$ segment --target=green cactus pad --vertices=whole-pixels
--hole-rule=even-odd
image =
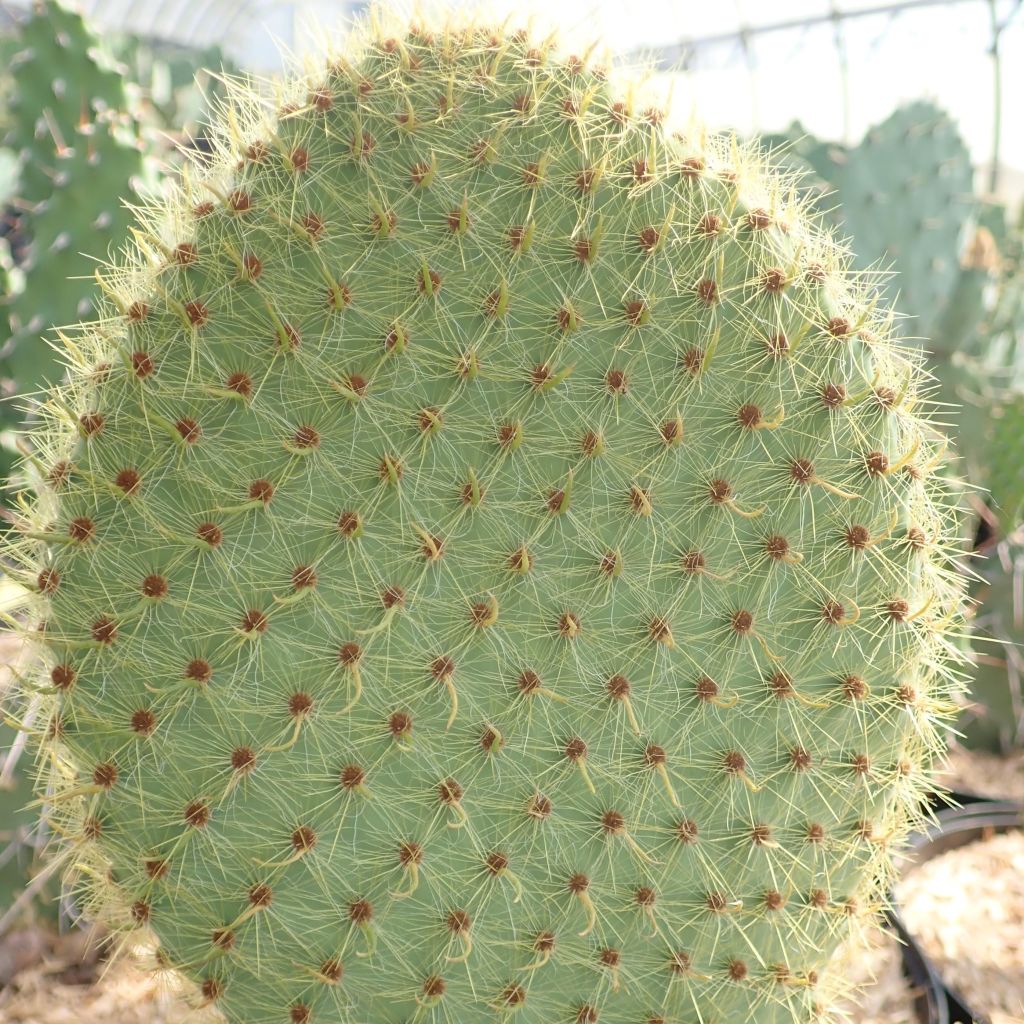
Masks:
[[[170,44],[155,44],[132,34],[108,40],[119,60],[125,64],[138,96],[135,105],[147,127],[147,134],[154,137],[154,143],[171,138],[186,146],[198,136],[202,136],[212,108],[225,92],[220,80],[221,74],[237,74],[238,70],[220,48],[214,45],[198,50],[186,49]]]
[[[48,813],[66,840],[67,876],[105,920],[193,983],[192,999],[247,1024],[347,1021],[785,1022],[815,1018],[826,1001],[821,972],[856,922],[878,908],[891,848],[915,812],[952,692],[960,582],[950,561],[957,495],[937,468],[944,441],[927,423],[917,354],[898,348],[843,257],[783,180],[731,140],[667,131],[663,112],[613,88],[602,68],[538,40],[473,27],[381,33],[289,87],[272,114],[244,94],[222,120],[218,162],[140,224],[135,260],[105,273],[105,317],[70,339],[71,382],[50,397],[29,468],[39,482],[7,551],[36,592],[27,628],[46,657],[37,689],[27,691],[53,768]]]
[[[5,935],[15,925],[30,921],[42,914],[51,917],[57,916],[56,885],[35,884],[40,896],[29,901],[22,895],[41,868],[40,852],[44,844],[39,835],[39,824],[30,806],[32,798],[32,771],[27,758],[18,756],[20,750],[19,733],[0,720],[0,819],[3,823],[3,861],[0,865],[0,921]]]
[[[1008,396],[1000,405],[992,410],[992,445],[990,465],[990,488],[1003,535],[1009,535],[1024,522],[1024,393]]]
[[[1024,548],[1018,539],[1002,543],[991,551],[982,570],[988,579],[975,589],[979,607],[973,630],[974,664],[972,670],[968,705],[957,726],[969,747],[1001,752],[1019,750],[1024,742],[1024,601],[1021,596],[1024,585]]]
[[[975,207],[971,157],[953,121],[943,110],[924,100],[901,106],[882,123],[871,128],[857,147],[825,143],[808,136],[798,123],[772,141],[785,145],[784,159],[815,174],[822,196],[818,204],[841,235],[852,238],[856,266],[892,268],[898,273],[885,290],[897,297],[896,310],[911,317],[903,333],[925,339],[929,349],[958,338],[953,321],[976,321],[983,311],[981,285],[987,277],[985,269],[961,269],[959,255],[965,226]]]
[[[1022,236],[1019,227],[1003,226],[986,245],[996,250],[999,272],[986,316],[962,339],[952,360],[937,369],[944,388],[961,403],[944,414],[947,419],[955,419],[968,478],[989,491],[991,508],[998,521],[999,536],[1008,538],[1021,522],[1021,505],[1024,500],[1024,333],[1024,271],[1021,264]]]
[[[121,72],[103,52],[96,37],[79,14],[52,0],[42,0],[34,5],[33,16],[18,28],[19,49],[11,61],[12,86],[8,118],[10,125],[5,143],[22,156],[20,198],[27,203],[37,203],[49,195],[59,174],[58,161],[62,149],[73,144],[79,125],[101,118],[117,118],[127,105]]]
[[[136,121],[114,105],[125,101],[121,78],[110,66],[81,17],[54,3],[44,3],[18,31],[21,48],[12,73],[17,102],[13,107],[9,140],[21,150],[12,191],[30,241],[16,280],[10,280],[0,311],[0,377],[13,381],[0,406],[0,421],[15,426],[25,418],[22,402],[35,400],[46,384],[59,382],[65,369],[51,331],[91,314],[94,298],[96,259],[111,258],[124,247],[134,216],[125,204],[139,201],[139,192],[154,186],[155,174],[142,149]],[[6,437],[0,450],[0,469],[5,480],[10,470],[11,446]]]
[[[90,314],[95,291],[95,259],[111,256],[124,245],[134,218],[120,197],[138,202],[133,189],[144,180],[146,161],[135,140],[101,121],[76,135],[74,144],[55,161],[58,174],[52,193],[34,209],[29,219],[32,236],[22,290],[12,297],[4,309],[12,331],[0,361],[3,373],[17,381],[21,395],[30,395],[47,383],[59,382],[63,368],[44,334]]]
[[[6,204],[15,194],[17,190],[18,170],[18,163],[16,155],[12,151],[5,149],[0,149],[0,204]]]

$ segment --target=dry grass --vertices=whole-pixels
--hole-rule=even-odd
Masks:
[[[918,1024],[913,1005],[914,992],[901,971],[901,947],[898,940],[886,930],[875,928],[868,934],[866,947],[840,952],[848,980],[859,988],[856,998],[848,998],[835,1006],[835,1019],[846,1019],[852,1024]]]
[[[158,979],[142,972],[125,960],[113,965],[99,965],[96,974],[87,984],[76,984],[68,974],[69,966],[52,946],[43,961],[17,975],[10,986],[0,991],[0,1023],[5,1024],[179,1024],[187,1018],[188,1008],[162,987]]]
[[[959,747],[950,752],[942,779],[943,783],[953,788],[993,798],[1008,799],[1024,803],[1024,752],[1018,752],[1009,756],[1002,756],[972,751]]]
[[[125,959],[112,966],[99,963],[89,984],[74,983],[76,965],[68,959],[93,960],[96,954],[83,954],[82,942],[70,946],[58,940],[47,949],[43,960],[20,972],[6,990],[0,991],[0,1024],[184,1024],[189,1018],[189,1008],[177,999],[164,980],[142,972]],[[849,1024],[915,1024],[911,992],[901,974],[899,945],[892,936],[877,928],[870,934],[868,947],[853,959],[851,980],[865,987],[859,999],[837,1006],[838,1013],[848,1015]],[[15,940],[21,944],[27,941],[23,933]],[[0,963],[5,955],[0,943]]]

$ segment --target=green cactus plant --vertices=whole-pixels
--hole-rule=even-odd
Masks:
[[[105,271],[103,317],[69,336],[70,380],[48,394],[7,556],[30,589],[23,628],[45,661],[22,701],[51,771],[44,796],[71,888],[113,928],[158,945],[154,963],[191,981],[191,1000],[250,1024],[322,1021],[796,1021],[818,1016],[827,1000],[820,973],[855,923],[878,909],[892,846],[915,818],[956,682],[960,579],[954,567],[957,488],[936,468],[943,439],[929,423],[919,356],[891,343],[888,321],[787,179],[769,174],[759,153],[701,132],[669,133],[662,109],[616,87],[590,56],[559,56],[551,41],[472,26],[390,28],[383,14],[344,55],[284,88],[275,114],[241,91],[220,121],[215,165],[142,215],[133,258]]]
[[[17,161],[12,152],[0,148],[0,211],[4,209],[16,190],[17,172]],[[12,276],[13,263],[9,244],[5,236],[0,235],[0,304],[9,295],[14,286]],[[2,411],[0,412],[0,423],[3,419]],[[0,212],[0,225],[2,223],[2,212]]]
[[[14,383],[0,374],[0,480],[7,480],[14,466],[15,439],[13,431],[19,424],[20,418],[9,401],[14,391]],[[14,268],[9,244],[6,238],[0,237],[0,301],[13,292],[18,276]]]
[[[958,725],[967,746],[994,751],[1019,750],[1024,744],[1024,546],[1018,539],[997,546],[989,553],[987,563],[980,567],[984,580],[974,589],[979,605],[973,628],[974,665],[971,677],[970,702]],[[1017,454],[1020,458],[1020,443],[1018,439]]]
[[[33,208],[29,219],[31,239],[26,262],[22,265],[23,285],[19,292],[10,296],[4,309],[9,325],[9,336],[0,354],[0,373],[16,381],[21,395],[29,396],[47,383],[58,380],[63,370],[46,333],[90,314],[95,286],[95,257],[107,258],[126,242],[133,215],[124,203],[131,201],[147,172],[146,158],[136,140],[101,122],[88,125],[56,160],[57,180],[51,194]]]
[[[17,158],[13,151],[6,149],[0,149],[0,205],[6,205],[15,194],[17,190],[18,168]]]
[[[106,118],[123,120],[127,102],[122,74],[99,45],[97,39],[80,15],[55,0],[36,0],[32,16],[17,28],[18,49],[11,61],[12,85],[6,117],[6,144],[23,156],[19,194],[26,205],[46,200],[61,174],[57,161],[64,147],[73,145],[81,126]]]
[[[967,745],[1005,753],[1024,745],[1024,691],[1021,655],[1024,645],[1021,542],[1024,535],[1024,335],[1022,331],[1024,304],[1024,242],[1019,225],[1013,227],[994,224],[994,241],[999,250],[999,269],[994,298],[984,318],[944,369],[962,403],[957,415],[968,478],[984,489],[983,542],[975,568],[978,577],[972,595],[977,605],[974,615],[974,666],[970,688],[970,703],[959,725]]]
[[[1024,348],[1019,337],[1024,309],[1024,272],[1021,268],[1022,234],[1019,225],[1012,226],[1003,206],[971,198],[971,170],[966,150],[948,117],[929,103],[915,103],[898,111],[853,149],[814,140],[797,125],[771,140],[786,163],[804,173],[818,205],[842,233],[849,233],[862,267],[892,264],[897,273],[889,289],[899,291],[899,308],[910,317],[902,333],[923,338],[924,347],[938,357],[931,369],[937,378],[942,423],[958,443],[959,468],[983,498],[984,532],[996,534],[976,560],[974,664],[968,705],[958,725],[967,745],[1001,751],[1018,744],[1024,735],[1023,702],[1017,647],[1021,639],[1019,607],[1010,599],[1021,577],[1012,553],[1014,533],[1020,528],[1024,464]],[[884,208],[889,216],[871,216]]]
[[[120,62],[127,67],[133,93],[137,94],[133,105],[151,133],[188,149],[190,143],[203,136],[211,110],[227,91],[221,81],[224,76],[237,75],[239,70],[217,45],[197,50],[155,44],[132,34],[109,41]]]
[[[144,152],[137,123],[119,104],[125,100],[122,78],[107,62],[80,16],[48,1],[19,30],[22,47],[13,68],[14,95],[8,139],[20,152],[15,202],[30,241],[19,270],[18,287],[5,288],[0,313],[6,329],[0,332],[0,377],[9,381],[3,402],[3,423],[8,429],[22,423],[28,405],[47,383],[59,380],[64,368],[51,335],[52,329],[78,320],[91,312],[96,258],[108,258],[125,244],[133,216],[124,202],[138,200],[140,191],[156,186],[155,168]],[[8,434],[0,451],[0,465],[6,478],[15,454]]]
[[[1024,392],[1015,392],[1008,396],[992,410],[992,449],[990,461],[991,492],[1001,534],[1009,537],[1024,521]]]
[[[42,843],[39,838],[39,825],[32,807],[32,776],[20,749],[25,737],[4,722],[0,720],[0,935],[4,935],[11,926],[42,915],[53,917],[57,908],[53,889],[37,882],[38,893],[30,900],[23,895],[43,869],[41,858]]]
[[[984,268],[962,268],[959,257],[968,223],[977,210],[969,153],[949,115],[929,101],[917,101],[898,108],[886,120],[870,129],[855,148],[816,140],[798,123],[770,140],[785,161],[811,175],[805,183],[817,194],[819,207],[841,235],[852,238],[855,265],[865,269],[894,267],[898,273],[884,288],[895,295],[895,310],[910,318],[903,333],[922,338],[933,352],[948,333],[954,345],[958,335],[946,318],[979,317],[984,309],[981,287],[987,278]]]
[[[997,368],[994,358],[989,361],[957,360],[947,374],[957,380],[957,392],[963,403],[958,415],[969,478],[985,489],[992,530],[999,540],[1011,537],[1024,520],[1024,384],[1007,383],[1015,371],[1010,367]],[[994,355],[999,342],[1009,339],[990,337],[990,356]]]

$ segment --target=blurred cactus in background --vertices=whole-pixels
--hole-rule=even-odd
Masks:
[[[0,203],[5,208],[4,226],[14,245],[0,237],[0,380],[6,381],[0,416],[0,477],[7,478],[16,453],[14,428],[24,421],[42,388],[61,379],[65,365],[52,330],[90,316],[95,289],[94,272],[99,262],[115,255],[129,243],[130,206],[158,189],[165,164],[180,162],[180,153],[202,153],[208,146],[203,134],[204,117],[225,88],[218,76],[224,59],[216,46],[197,52],[156,45],[126,34],[101,41],[80,16],[53,0],[43,0],[3,43],[10,58],[7,82],[0,92],[8,101],[0,114]]]
[[[952,354],[947,371],[958,402],[959,438],[968,478],[984,489],[975,502],[979,515],[979,543],[975,569],[980,577],[973,591],[978,604],[974,621],[975,671],[971,686],[972,705],[962,723],[967,743],[998,751],[1024,747],[1024,257],[1024,214],[1013,223],[1005,216],[991,218],[992,236],[982,244],[995,250],[995,284],[983,317],[958,350]]]
[[[99,46],[96,37],[79,16],[53,0],[45,0],[37,5],[31,17],[17,25],[9,75],[6,144],[21,157],[19,197],[26,205],[46,200],[62,173],[59,163],[63,150],[74,146],[82,129],[86,131],[99,119],[121,118],[128,104],[121,74]]]
[[[7,928],[41,915],[51,919],[57,915],[56,884],[46,886],[43,862],[44,833],[34,810],[30,808],[33,794],[32,757],[24,755],[23,746],[25,735],[0,719],[0,936]],[[4,705],[0,696],[0,709]]]
[[[208,152],[209,144],[206,134],[206,122],[212,106],[227,93],[222,76],[239,72],[218,46],[209,46],[198,52],[148,41],[132,35],[122,35],[112,39],[109,44],[123,66],[127,81],[127,89],[151,147],[167,151],[167,157],[172,160],[177,152],[174,147],[191,154]]]
[[[80,15],[52,0],[44,0],[0,38],[0,194],[0,478],[5,481],[17,457],[20,427],[31,421],[33,408],[47,384],[60,382],[67,357],[54,329],[92,315],[97,264],[128,246],[134,215],[129,206],[158,190],[164,164],[180,161],[179,153],[201,151],[203,123],[211,102],[224,91],[215,74],[223,62],[216,46],[198,53],[178,48],[168,52],[136,37],[121,35],[101,41]],[[40,867],[40,833],[25,805],[30,801],[32,764],[10,725],[0,723],[0,919],[12,925],[11,904]],[[47,887],[19,909],[21,915],[55,910],[54,893]]]
[[[11,382],[5,389],[19,400],[2,403],[3,422],[9,429],[22,421],[26,406],[47,383],[59,383],[64,365],[47,336],[53,327],[73,322],[91,313],[96,258],[104,259],[125,244],[131,214],[124,202],[137,199],[148,170],[137,121],[130,111],[123,77],[80,16],[50,0],[44,0],[27,20],[17,26],[10,70],[9,106],[3,118],[4,140],[17,160],[17,178],[8,200],[8,216],[21,236],[19,275],[8,285],[0,318],[0,377]],[[9,471],[14,453],[10,433],[0,451],[0,470]]]
[[[850,237],[855,265],[865,270],[892,267],[897,273],[891,285],[896,312],[910,318],[903,333],[927,338],[929,348],[949,311],[960,274],[959,254],[964,228],[976,209],[970,155],[949,116],[929,102],[916,102],[898,109],[882,123],[869,130],[858,146],[850,147],[814,139],[797,123],[786,134],[768,137],[768,144],[782,147],[782,160],[809,173],[805,186],[818,195],[818,206],[841,236]]]

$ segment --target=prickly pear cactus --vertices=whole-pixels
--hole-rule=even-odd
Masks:
[[[128,35],[111,41],[115,54],[126,66],[133,84],[132,91],[138,94],[135,106],[146,125],[147,133],[161,139],[171,139],[185,150],[205,146],[205,129],[211,109],[226,91],[221,81],[221,75],[236,75],[240,73],[220,47],[213,45],[197,51],[162,45],[156,45],[137,36]]]
[[[11,60],[12,85],[6,119],[9,125],[5,143],[23,156],[20,196],[26,203],[36,203],[48,197],[60,172],[57,162],[63,148],[73,146],[80,125],[125,110],[127,103],[123,79],[116,66],[103,54],[97,39],[80,15],[54,0],[36,0],[33,15],[16,29],[19,48]]]
[[[95,259],[113,256],[124,245],[133,216],[124,203],[138,201],[138,191],[155,186],[155,174],[144,152],[136,120],[117,104],[125,101],[122,81],[95,45],[95,38],[79,16],[54,3],[44,3],[18,31],[21,45],[13,70],[14,92],[9,139],[19,151],[15,206],[20,230],[29,240],[19,257],[18,287],[5,288],[0,309],[0,378],[8,380],[11,393],[31,402],[47,383],[58,382],[65,370],[51,331],[89,314],[93,304]],[[24,419],[24,409],[5,392],[2,421],[16,426]],[[0,449],[0,465],[6,478],[14,450],[9,436]]]
[[[16,155],[8,149],[0,149],[0,205],[6,205],[15,194],[17,190],[18,171]]]
[[[997,545],[979,568],[986,578],[975,588],[978,607],[973,623],[974,663],[972,667],[969,700],[957,726],[967,746],[1001,752],[1020,750],[1024,743],[1024,547],[1019,538]]]
[[[940,370],[962,404],[956,414],[962,437],[962,447],[969,478],[986,488],[998,538],[1009,538],[1022,521],[1024,498],[1024,330],[1024,260],[1024,235],[1019,227],[1003,223],[989,243],[998,272],[994,293],[984,317],[965,338],[954,358]]]
[[[967,745],[997,751],[1018,750],[1024,742],[1024,664],[1021,653],[1024,640],[1024,556],[1020,547],[1024,530],[1024,335],[1021,330],[1021,310],[1024,305],[1024,273],[1021,262],[1022,236],[1018,225],[998,235],[1001,269],[994,302],[966,347],[965,357],[956,359],[951,369],[958,374],[958,392],[964,401],[960,411],[965,462],[971,479],[984,486],[987,502],[986,543],[975,568],[978,574],[972,596],[977,604],[974,616],[974,657],[968,705],[958,725]]]
[[[1024,521],[1024,392],[1007,395],[1003,402],[992,410],[993,428],[990,470],[993,500],[1001,531],[1005,536],[1013,533]]]
[[[51,194],[32,211],[27,222],[33,236],[24,268],[24,288],[10,298],[5,308],[11,334],[0,360],[0,369],[26,393],[60,377],[63,368],[44,336],[54,326],[64,326],[89,313],[96,287],[92,275],[95,257],[111,256],[123,244],[134,218],[118,196],[138,202],[131,194],[146,174],[145,158],[137,139],[108,124],[96,123],[78,136],[74,147],[62,153],[55,164],[60,172]],[[118,193],[107,193],[112,184]]]
[[[11,248],[8,238],[6,211],[8,200],[15,194],[17,179],[17,161],[12,152],[0,148],[0,304],[8,297],[13,286],[12,277],[13,262]]]
[[[964,331],[957,329],[960,319],[976,320],[983,312],[982,289],[987,277],[987,267],[961,267],[960,255],[966,225],[977,205],[973,193],[973,172],[969,153],[954,123],[942,109],[924,100],[901,106],[883,122],[871,128],[857,147],[847,147],[814,139],[797,123],[773,141],[783,147],[782,157],[816,175],[821,207],[843,237],[851,237],[856,263],[866,269],[881,266],[898,272],[884,290],[895,297],[897,311],[912,318],[904,327],[904,334],[924,339],[929,350],[952,351]]]
[[[20,416],[9,400],[15,384],[0,373],[0,480],[6,480],[13,467],[14,436],[12,432],[20,422]],[[5,297],[11,294],[18,276],[14,268],[9,245],[6,238],[0,237],[0,295]]]
[[[16,381],[21,394],[29,395],[47,383],[59,381],[63,368],[47,335],[54,326],[63,326],[89,314],[93,304],[95,259],[114,255],[125,242],[134,217],[120,199],[138,202],[133,191],[145,181],[146,159],[135,137],[108,123],[100,122],[87,125],[75,137],[74,146],[63,151],[54,162],[59,172],[50,196],[35,206],[26,221],[32,236],[24,266],[22,291],[10,297],[4,308],[10,334],[0,355],[0,372]]]
[[[155,962],[192,980],[194,1001],[247,1024],[322,1021],[799,1021],[820,1015],[827,1000],[821,974],[837,945],[878,906],[891,850],[913,814],[951,697],[960,583],[950,561],[956,496],[936,467],[943,441],[927,422],[916,355],[895,346],[842,254],[757,154],[728,140],[666,130],[663,112],[612,86],[602,68],[525,34],[423,27],[382,31],[289,88],[273,113],[244,95],[223,119],[216,166],[142,221],[136,258],[105,273],[105,319],[71,338],[72,380],[49,399],[30,468],[37,479],[6,552],[34,591],[26,627],[46,662],[25,703],[50,723],[34,733],[54,767],[46,809],[64,840],[68,879],[112,926],[159,945]]]
[[[53,885],[48,892],[37,875],[41,868],[41,854],[43,846],[34,812],[30,807],[32,799],[32,770],[27,758],[20,756],[25,736],[0,720],[0,818],[3,822],[2,845],[3,860],[0,864],[0,935],[6,934],[11,926],[35,919],[41,915],[54,916],[57,910],[56,895]],[[35,879],[34,899],[24,895]]]

